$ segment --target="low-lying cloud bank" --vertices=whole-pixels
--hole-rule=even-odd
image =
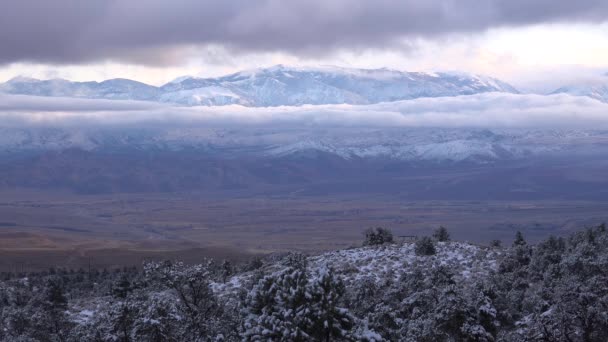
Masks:
[[[130,101],[94,100],[66,98],[52,98],[16,95],[0,95],[0,127],[61,126],[143,127],[210,126],[258,126],[361,127],[422,127],[471,128],[517,128],[608,129],[608,104],[585,97],[576,97],[568,95],[518,95],[499,93],[466,96],[419,99],[370,105],[333,105],[290,107],[252,108],[237,106],[209,107],[177,107],[155,103]]]

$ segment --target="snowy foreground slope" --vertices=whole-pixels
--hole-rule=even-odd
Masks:
[[[550,238],[536,245],[528,245],[522,235],[518,233],[511,247],[483,247],[457,242],[439,242],[449,237],[439,229],[432,238],[422,237],[414,244],[397,244],[385,243],[310,256],[294,253],[257,259],[242,265],[213,261],[191,266],[178,262],[154,262],[146,264],[143,272],[129,268],[112,272],[54,270],[49,273],[23,275],[4,274],[0,286],[0,340],[8,341],[380,341],[605,341],[608,327],[608,233],[604,224],[564,237]]]
[[[363,279],[370,278],[379,283],[393,276],[398,280],[400,272],[411,273],[415,267],[421,266],[430,269],[445,266],[452,270],[456,279],[463,281],[470,278],[474,278],[489,274],[497,269],[497,259],[500,254],[500,250],[457,242],[438,242],[436,248],[436,255],[428,256],[416,256],[414,243],[408,243],[401,245],[387,245],[380,248],[376,247],[364,247],[327,253],[310,259],[311,266],[315,268],[330,267],[343,274],[346,284],[354,286]]]
[[[380,289],[390,284],[398,283],[407,277],[417,277],[416,273],[422,271],[432,275],[438,272],[450,272],[450,276],[457,282],[475,281],[496,271],[498,259],[504,252],[500,249],[484,247],[458,242],[436,242],[436,255],[416,255],[414,243],[401,243],[378,246],[358,247],[306,257],[298,254],[290,254],[270,257],[257,269],[227,277],[223,274],[222,279],[209,282],[209,287],[217,297],[225,301],[229,307],[239,307],[244,304],[238,300],[250,290],[245,300],[246,305],[252,305],[251,301],[255,301],[255,291],[261,291],[262,284],[269,279],[280,279],[286,277],[305,277],[298,280],[305,287],[304,292],[318,290],[313,287],[331,278],[331,282],[340,281],[340,291],[355,293],[362,290],[362,286]],[[81,325],[96,324],[105,313],[105,300],[81,301],[70,310],[71,319]],[[250,322],[243,323],[252,330],[241,333],[246,336],[251,333],[246,339],[257,340],[263,336],[271,340],[298,340],[297,334],[281,337],[282,332],[271,332],[266,328],[254,332]],[[375,341],[385,340],[380,334],[366,327],[361,327],[358,331],[350,335],[349,339]],[[213,273],[206,269],[201,274],[201,269],[192,268],[184,275],[181,266],[168,271],[169,276],[187,279],[192,276]],[[165,292],[159,292],[151,295],[158,300],[172,300],[172,294]],[[347,309],[338,309],[345,318],[352,319]],[[319,294],[309,293],[301,293],[305,297],[313,297]],[[158,265],[149,265],[153,272],[158,272]],[[318,340],[308,335],[300,340]],[[297,295],[297,289],[291,289],[289,295]],[[278,330],[281,323],[270,323]],[[300,268],[305,267],[304,274],[298,274]],[[220,268],[225,270],[226,266],[222,264]],[[329,340],[343,340],[336,337]],[[290,301],[286,297],[280,301]],[[344,330],[338,334],[348,334]],[[293,313],[283,312],[288,316]],[[158,321],[151,324],[162,324]],[[109,296],[107,300],[114,300]]]
[[[354,287],[363,281],[371,281],[378,284],[388,281],[398,281],[402,274],[412,273],[418,267],[429,269],[441,267],[446,267],[453,271],[455,279],[460,281],[485,276],[497,270],[497,260],[501,254],[501,250],[495,249],[459,242],[438,242],[436,246],[436,254],[429,256],[416,256],[414,243],[390,244],[379,246],[360,247],[330,252],[307,258],[307,263],[312,270],[330,268],[339,274],[347,287]],[[252,274],[236,275],[225,283],[214,283],[213,288],[219,295],[236,290],[251,278]],[[267,271],[271,273],[279,273],[283,271],[284,265],[280,263],[267,265]]]

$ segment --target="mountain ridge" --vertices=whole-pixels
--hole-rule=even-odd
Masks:
[[[435,97],[465,95],[493,92],[519,93],[516,89],[507,83],[491,77],[462,73],[447,72],[431,73],[398,71],[385,68],[377,69],[362,69],[335,67],[288,67],[281,64],[272,67],[247,70],[214,78],[202,78],[187,76],[180,77],[159,87],[128,79],[118,78],[97,82],[73,82],[62,79],[40,80],[27,77],[16,77],[0,85],[0,92],[11,94],[102,99],[143,100],[186,106],[216,106],[236,104],[253,107],[294,106],[309,104],[369,104],[427,97]]]
[[[561,87],[551,93],[552,94],[567,94],[575,96],[585,96],[608,104],[608,82],[604,84],[592,84],[572,85]]]
[[[251,107],[267,107],[335,104],[372,104],[422,98],[446,97],[494,92],[521,94],[519,90],[508,83],[493,77],[457,71],[435,72],[411,72],[387,68],[365,69],[323,65],[296,67],[279,64],[270,67],[249,69],[215,77],[180,76],[160,86],[156,86],[125,78],[114,78],[101,81],[71,81],[60,78],[42,80],[25,76],[16,76],[0,85],[0,93],[54,97],[149,101],[181,106],[210,106],[239,105]],[[604,82],[566,84],[542,95],[564,94],[588,97],[608,104],[608,79]]]

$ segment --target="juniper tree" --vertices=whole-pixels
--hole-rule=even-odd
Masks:
[[[182,323],[185,334],[184,339],[188,340],[215,337],[218,333],[223,314],[223,309],[216,296],[211,289],[210,282],[211,273],[210,268],[211,262],[192,266],[187,266],[181,262],[173,263],[166,262],[162,263],[150,263],[145,266],[146,275],[151,280],[155,280],[173,292],[178,300],[178,310],[184,318]]]
[[[418,239],[415,244],[415,251],[416,255],[423,256],[427,256],[434,255],[436,252],[435,246],[432,239],[429,237],[423,237],[419,239]]]
[[[442,226],[440,226],[433,234],[433,236],[436,240],[441,242],[445,242],[450,240],[450,236],[446,228]]]
[[[374,228],[370,228],[365,231],[365,238],[364,245],[369,246],[377,245],[381,245],[387,243],[391,243],[394,241],[392,232],[388,229],[381,227]]]

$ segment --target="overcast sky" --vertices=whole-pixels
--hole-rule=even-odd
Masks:
[[[131,78],[154,84],[161,84],[181,75],[215,76],[240,70],[277,64],[302,65],[336,65],[368,68],[387,67],[403,70],[455,70],[486,74],[504,79],[521,88],[542,91],[571,82],[598,82],[608,70],[608,0],[268,0],[20,0],[0,2],[0,82],[19,75],[43,78],[61,77],[76,80],[99,80],[117,77]]]

